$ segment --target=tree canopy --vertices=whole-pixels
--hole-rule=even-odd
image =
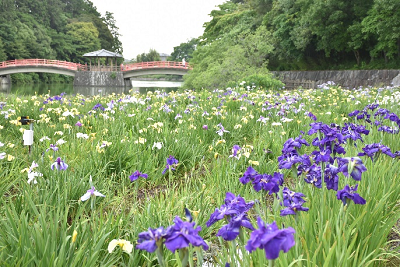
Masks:
[[[82,58],[82,54],[103,48],[115,52],[122,53],[122,45],[118,38],[120,37],[113,14],[108,11],[103,19],[97,11],[92,2],[88,0],[2,0],[0,3],[0,59],[3,60],[27,58],[41,58],[65,60],[76,62],[84,62],[88,59]]]
[[[242,0],[232,0],[219,5],[217,9],[211,12],[211,21],[204,23],[204,31],[195,49],[191,54],[190,62],[194,69],[185,77],[185,86],[190,87],[219,87],[239,80],[250,75],[263,75],[270,70],[312,70],[335,69],[386,68],[400,68],[400,2],[396,0]],[[187,44],[184,43],[174,49],[174,59],[179,60],[179,55]]]

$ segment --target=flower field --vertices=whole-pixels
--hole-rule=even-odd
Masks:
[[[400,90],[391,88],[364,88],[349,91],[330,84],[316,90],[271,91],[248,87],[209,91],[149,92],[145,95],[133,92],[128,95],[112,95],[88,97],[81,95],[36,95],[28,97],[0,96],[0,266],[398,266],[400,230],[395,226],[400,217],[400,144],[399,140]],[[31,129],[34,133],[33,144],[29,145]]]

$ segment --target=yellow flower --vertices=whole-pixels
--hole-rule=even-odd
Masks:
[[[217,145],[222,144],[227,142],[223,139],[222,140],[218,140],[216,144]]]
[[[143,144],[147,141],[145,138],[139,137],[139,140],[134,141],[135,144],[140,144],[138,143]]]
[[[249,161],[248,160],[249,164],[259,166],[259,162],[258,161],[254,161],[250,160]]]
[[[15,157],[9,154],[8,153],[7,160],[9,161],[13,161],[11,160],[15,159]]]
[[[72,126],[68,124],[64,124],[63,127],[64,129],[68,129],[72,128]]]
[[[4,128],[1,124],[0,126],[0,130]]]
[[[9,143],[8,142],[7,147],[12,148],[14,148],[15,144]]]
[[[24,133],[25,129],[24,128],[20,128],[19,131],[22,133]]]
[[[53,134],[56,135],[63,135],[63,132],[61,131],[57,131]]]
[[[133,245],[129,241],[122,239],[114,239],[109,243],[108,248],[109,253],[113,253],[112,252],[116,246],[120,246],[122,250],[129,254],[130,253],[131,253],[133,249]]]
[[[72,237],[71,243],[72,242],[73,244],[76,240],[78,232],[75,230],[74,231]]]
[[[29,168],[26,168],[20,171],[21,173],[26,172],[30,171],[29,170]]]

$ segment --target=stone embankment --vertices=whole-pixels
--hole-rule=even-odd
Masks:
[[[379,87],[386,86],[400,86],[400,70],[349,70],[337,71],[333,70],[331,71],[273,71],[271,72],[285,84],[287,89],[296,88],[300,86],[304,88],[316,88],[320,85],[329,81],[333,81],[334,83],[343,87],[351,89],[360,87],[375,86]]]
[[[78,71],[75,75],[74,82],[74,86],[81,86],[88,87],[86,86],[103,87],[124,87],[125,83],[122,72],[97,71]]]

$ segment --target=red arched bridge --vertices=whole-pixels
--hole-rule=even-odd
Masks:
[[[79,71],[122,71],[124,79],[146,75],[160,74],[183,75],[187,73],[190,68],[190,66],[181,62],[165,61],[144,62],[134,63],[118,66],[101,66],[95,65],[89,66],[86,64],[82,64],[64,61],[44,59],[17,59],[15,60],[11,60],[0,62],[0,76],[18,73],[37,72],[41,72],[61,74],[70,76],[74,76]]]

